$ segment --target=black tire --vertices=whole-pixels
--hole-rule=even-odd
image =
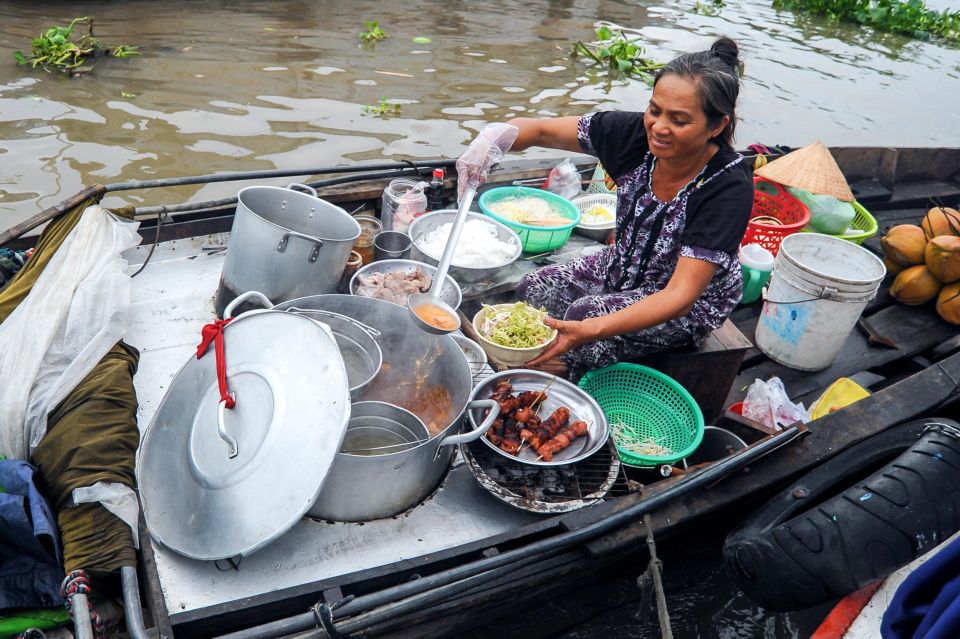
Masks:
[[[796,610],[817,605],[845,595],[904,566],[960,529],[960,440],[939,430],[927,430],[927,425],[939,423],[960,430],[958,423],[943,419],[925,419],[896,426],[846,450],[816,468],[774,498],[728,535],[723,549],[724,562],[745,594],[763,607],[776,611]],[[891,460],[884,466],[863,479],[870,471]]]

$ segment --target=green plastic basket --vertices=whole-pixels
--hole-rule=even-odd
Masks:
[[[878,224],[875,218],[858,202],[854,201],[852,205],[855,211],[855,216],[847,231],[842,234],[832,236],[860,245],[866,240],[876,235],[878,231]],[[809,226],[802,228],[801,232],[819,232]]]
[[[581,215],[577,207],[565,198],[545,190],[516,186],[493,188],[483,193],[477,202],[482,212],[488,216],[507,226],[518,234],[524,252],[541,253],[555,250],[564,245],[569,238],[575,226],[579,224]],[[497,215],[488,206],[508,197],[525,197],[523,196],[540,198],[548,202],[561,215],[569,219],[571,223],[561,226],[547,228],[515,222]]]
[[[703,415],[695,400],[685,388],[668,376],[651,368],[636,364],[621,363],[587,373],[579,382],[579,386],[596,400],[604,411],[614,433],[618,424],[622,424],[634,441],[651,440],[673,452],[662,456],[643,455],[623,448],[629,441],[614,434],[614,440],[621,459],[627,465],[642,467],[674,463],[688,457],[701,443],[704,431]]]

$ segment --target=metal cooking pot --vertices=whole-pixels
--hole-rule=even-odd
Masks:
[[[383,361],[382,350],[379,344],[380,332],[355,319],[342,315],[322,310],[288,307],[286,311],[305,315],[328,326],[331,330],[339,348],[347,373],[351,399],[355,400],[361,396],[379,372]]]
[[[364,496],[351,505],[350,520],[366,520],[384,517],[401,512],[417,504],[432,492],[446,474],[455,449],[451,444],[477,439],[488,429],[498,411],[497,402],[484,401],[469,402],[473,376],[464,353],[451,337],[431,335],[417,329],[406,308],[380,300],[348,295],[323,295],[296,299],[277,305],[278,311],[290,308],[325,310],[357,319],[380,332],[385,370],[394,367],[410,380],[417,374],[417,361],[434,360],[420,369],[422,388],[444,387],[449,394],[451,406],[448,419],[435,427],[431,438],[398,453],[361,459],[369,468],[357,485],[358,493]],[[396,387],[388,383],[393,372],[383,370],[364,395],[364,400],[397,403]],[[337,509],[328,510],[327,491],[341,489],[331,481],[323,489],[311,513],[318,518],[337,519],[346,515]],[[490,409],[489,419],[477,421],[478,428],[463,435],[459,435],[467,405],[478,413]],[[372,496],[386,489],[389,484],[388,504],[376,504]]]
[[[340,521],[364,521],[392,516],[418,503],[433,489],[435,478],[425,482],[425,476],[434,477],[434,467],[445,468],[447,462],[437,467],[436,457],[456,444],[472,440],[479,436],[485,428],[465,434],[450,436],[430,442],[430,434],[421,420],[407,410],[382,402],[365,401],[353,404],[347,432],[322,490],[309,515],[319,518]]]
[[[318,198],[315,189],[299,184],[291,184],[286,188],[267,186],[252,186],[240,190],[231,233],[228,242],[228,250],[215,303],[216,312],[221,316],[228,303],[241,293],[251,290],[260,291],[272,300],[283,301],[307,295],[333,293],[343,272],[354,242],[361,232],[360,224],[343,209]]]

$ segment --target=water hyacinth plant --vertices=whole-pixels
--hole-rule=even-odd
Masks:
[[[31,41],[32,48],[29,56],[19,51],[14,51],[14,57],[20,65],[30,65],[34,69],[39,67],[47,71],[58,71],[73,75],[79,75],[91,70],[95,59],[104,56],[124,58],[140,55],[137,47],[122,45],[109,47],[104,45],[93,35],[93,20],[89,17],[75,18],[67,27],[53,26]],[[79,24],[87,24],[88,33],[74,40],[74,27]]]
[[[378,105],[364,105],[361,109],[363,114],[384,117],[392,115],[400,115],[402,110],[402,105],[398,103],[392,103],[386,97],[381,97]]]
[[[377,42],[388,37],[386,33],[379,24],[378,21],[365,21],[364,31],[360,32],[359,37],[363,42],[368,44]]]
[[[640,38],[628,38],[621,29],[614,29],[604,24],[595,30],[595,42],[586,43],[578,40],[572,45],[571,56],[575,59],[582,58],[586,63],[605,67],[612,77],[634,76],[652,84],[653,74],[664,65],[644,57],[645,51],[639,43]]]
[[[868,26],[883,32],[899,34],[921,39],[941,39],[955,44],[960,42],[960,11],[938,11],[928,8],[922,0],[773,0],[774,8],[787,9],[798,12],[824,16],[831,20],[856,23]]]

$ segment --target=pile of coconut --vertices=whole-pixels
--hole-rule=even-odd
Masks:
[[[909,305],[923,304],[936,298],[936,310],[943,319],[955,325],[960,325],[960,212],[953,208],[937,206],[929,210],[919,226],[906,224],[893,227],[881,240],[885,264],[889,273],[896,276],[889,292],[898,302]]]

